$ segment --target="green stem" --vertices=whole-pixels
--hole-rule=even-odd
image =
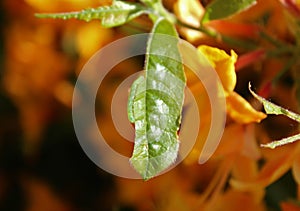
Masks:
[[[272,84],[276,84],[279,80],[287,71],[291,69],[292,66],[296,63],[298,59],[298,55],[296,54],[294,54],[293,57],[286,62],[285,65],[279,73],[273,78],[272,83]]]
[[[284,43],[267,34],[266,32],[262,31],[260,31],[260,37],[264,39],[273,45],[278,48],[284,48],[286,47],[286,43]]]
[[[279,146],[280,146],[292,143],[298,140],[300,140],[300,134],[299,134],[286,138],[284,138],[280,140],[275,141],[265,144],[261,144],[262,147],[270,148],[273,149]]]
[[[255,43],[243,40],[239,39],[235,39],[231,37],[227,36],[221,36],[221,39],[226,43],[232,45],[232,46],[241,47],[247,50],[253,50],[257,48],[257,45]]]
[[[175,24],[179,26],[180,26],[193,30],[201,32],[211,37],[216,38],[217,38],[219,34],[215,31],[209,30],[203,27],[195,27],[190,25],[183,22],[178,19],[177,18]]]
[[[151,9],[151,13],[149,13],[150,18],[154,23],[159,17],[163,17],[165,18],[173,24],[177,23],[176,22],[176,18],[175,15],[169,12],[163,5],[161,0],[154,1],[150,1],[144,0],[142,2],[147,6],[150,11]]]
[[[291,46],[285,46],[287,47],[278,48],[274,50],[271,50],[267,52],[267,56],[272,57],[276,57],[284,55],[293,55],[293,54],[295,51],[295,47]]]

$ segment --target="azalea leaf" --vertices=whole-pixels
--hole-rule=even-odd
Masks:
[[[175,23],[177,19],[174,15],[175,14],[170,13],[164,6],[162,2],[162,0],[140,0],[140,2],[144,3],[148,8],[152,8],[150,10],[153,12],[149,13],[150,18],[155,22],[155,20],[159,17],[163,17],[170,21],[171,23]]]
[[[143,91],[146,89],[140,87],[145,84],[144,82],[144,78],[145,77],[141,76],[139,78],[135,80],[133,84],[131,86],[130,92],[128,100],[128,104],[127,108],[128,118],[131,123],[134,123],[135,121],[135,119],[133,109],[135,97]],[[138,91],[139,93],[137,93]]]
[[[141,4],[121,1],[115,0],[112,5],[95,8],[86,9],[81,11],[64,13],[39,14],[36,14],[36,17],[43,18],[65,19],[74,19],[83,20],[88,22],[92,20],[101,20],[101,25],[105,27],[113,27],[121,25],[143,14],[148,14],[149,12],[146,7]]]
[[[226,18],[239,12],[245,10],[256,3],[256,0],[215,0],[205,8],[206,10],[203,17],[201,21],[203,23],[213,20],[222,19]]]
[[[279,146],[285,145],[291,143],[296,142],[294,141],[300,140],[300,134],[296,134],[296,135],[281,139],[281,140],[272,141],[272,142],[265,144],[260,145],[263,147],[270,148],[272,148],[273,149]]]
[[[300,115],[281,107],[273,103],[258,95],[254,92],[251,89],[251,85],[249,82],[249,89],[252,95],[262,103],[267,114],[284,115],[298,122],[300,122]],[[281,139],[282,140],[277,140],[267,144],[263,144],[260,146],[274,149],[276,147],[284,145],[295,142],[295,141],[300,140],[300,134],[298,134],[296,135]]]
[[[135,141],[133,153],[130,162],[140,175],[146,180],[156,175],[170,166],[176,160],[179,147],[179,142],[177,132],[180,125],[184,94],[185,82],[185,77],[180,54],[178,48],[178,36],[174,27],[166,18],[159,18],[155,23],[150,37],[147,44],[146,60],[145,65],[145,76],[142,76],[135,81],[132,86],[128,103],[128,112],[129,120],[135,124]]]
[[[251,89],[251,85],[249,82],[249,89],[252,95],[258,100],[262,103],[263,103],[264,108],[267,114],[284,115],[300,123],[300,115],[288,110],[288,109],[283,108],[273,103],[258,95],[254,92]]]

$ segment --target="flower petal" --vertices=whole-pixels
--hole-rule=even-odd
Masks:
[[[231,51],[231,55],[229,55],[224,51],[217,48],[212,47],[204,45],[202,45],[198,47],[199,51],[204,54],[211,64],[215,69],[222,83],[223,87],[226,92],[230,92],[234,90],[236,83],[237,78],[236,77],[235,69],[235,65],[234,65],[237,60],[237,55],[232,49]]]
[[[224,133],[216,151],[214,154],[214,156],[227,156],[230,154],[237,154],[242,150],[244,142],[244,133],[245,131],[243,125],[237,124],[230,124],[225,128]]]
[[[243,98],[235,92],[231,92],[226,98],[227,104],[227,111],[230,117],[236,121],[237,122],[243,124],[251,123],[252,122],[260,122],[262,119],[266,118],[266,114],[257,111]]]
[[[266,161],[266,163],[262,168],[255,179],[252,181],[247,182],[245,181],[240,181],[235,179],[231,179],[230,184],[234,187],[240,190],[254,190],[258,188],[259,187],[265,187],[273,183],[286,173],[291,167],[295,158],[295,157],[299,152],[300,148],[300,144],[298,145],[295,144],[294,146],[286,146],[288,145],[278,148],[276,151],[269,149],[265,151],[266,155],[268,151],[272,156],[269,158],[265,157]]]
[[[261,211],[265,210],[265,208],[262,202],[257,202],[253,196],[247,193],[234,190],[230,190],[219,196],[215,202],[213,203],[207,204],[211,206],[207,206],[205,210],[236,210],[253,211],[251,210]]]
[[[204,13],[204,9],[198,0],[179,0],[175,3],[174,8],[174,12],[181,22],[189,25],[195,27],[195,28],[200,27],[200,20]],[[188,40],[192,42],[204,36],[205,35],[201,32],[184,27],[179,29],[181,34]]]
[[[292,172],[296,182],[298,183],[296,184],[300,184],[300,154],[298,155],[297,155],[294,161],[292,168]]]

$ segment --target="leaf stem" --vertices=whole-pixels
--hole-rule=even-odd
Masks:
[[[286,44],[276,39],[265,32],[264,31],[260,31],[259,33],[260,37],[264,39],[273,45],[278,48],[286,48]]]
[[[251,94],[258,100],[262,103],[267,114],[284,115],[291,119],[292,119],[300,123],[300,115],[289,110],[281,107],[273,103],[258,95],[251,89],[251,84],[249,83],[248,87]]]
[[[270,148],[273,149],[279,146],[281,146],[292,143],[298,140],[300,140],[300,134],[296,134],[296,135],[281,139],[281,140],[274,141],[266,144],[261,144],[262,147]]]
[[[279,80],[287,71],[291,69],[291,68],[296,62],[298,58],[298,55],[294,54],[292,58],[287,61],[282,69],[272,80],[272,84],[276,84]]]

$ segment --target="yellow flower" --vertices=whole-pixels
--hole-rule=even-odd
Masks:
[[[198,46],[198,49],[207,59],[214,68],[218,75],[220,79],[224,91],[224,95],[226,98],[226,109],[228,116],[238,124],[246,124],[255,122],[259,122],[267,116],[264,113],[256,111],[247,101],[234,91],[236,85],[237,77],[235,71],[235,65],[237,58],[237,54],[233,51],[231,51],[231,55],[228,55],[225,51],[215,48],[204,45]],[[211,111],[209,100],[208,96],[204,88],[201,83],[194,79],[197,77],[187,69],[187,81],[188,85],[196,98],[200,115],[201,117],[200,132],[197,138],[197,140],[193,149],[185,161],[186,164],[192,163],[196,161],[199,157],[201,151],[205,143],[208,134],[210,129]],[[227,154],[222,150],[218,150],[219,154]],[[233,150],[239,151],[238,148]],[[225,135],[227,129],[225,127]],[[232,147],[234,145],[228,144]]]
[[[224,51],[217,48],[212,47],[204,45],[202,45],[198,47],[198,49],[209,61],[216,71],[222,83],[226,95],[233,91],[236,84],[236,75],[234,65],[237,59],[237,55],[232,49],[231,51],[231,55],[229,55]]]
[[[244,124],[255,122],[259,122],[267,116],[264,113],[256,111],[248,102],[234,91],[235,86],[237,80],[235,70],[235,64],[237,60],[237,54],[231,49],[231,55],[229,55],[224,51],[217,48],[210,47],[205,45],[202,45],[197,48],[209,61],[216,71],[218,75],[223,86],[226,98],[227,110],[228,115],[234,120],[239,123]]]

